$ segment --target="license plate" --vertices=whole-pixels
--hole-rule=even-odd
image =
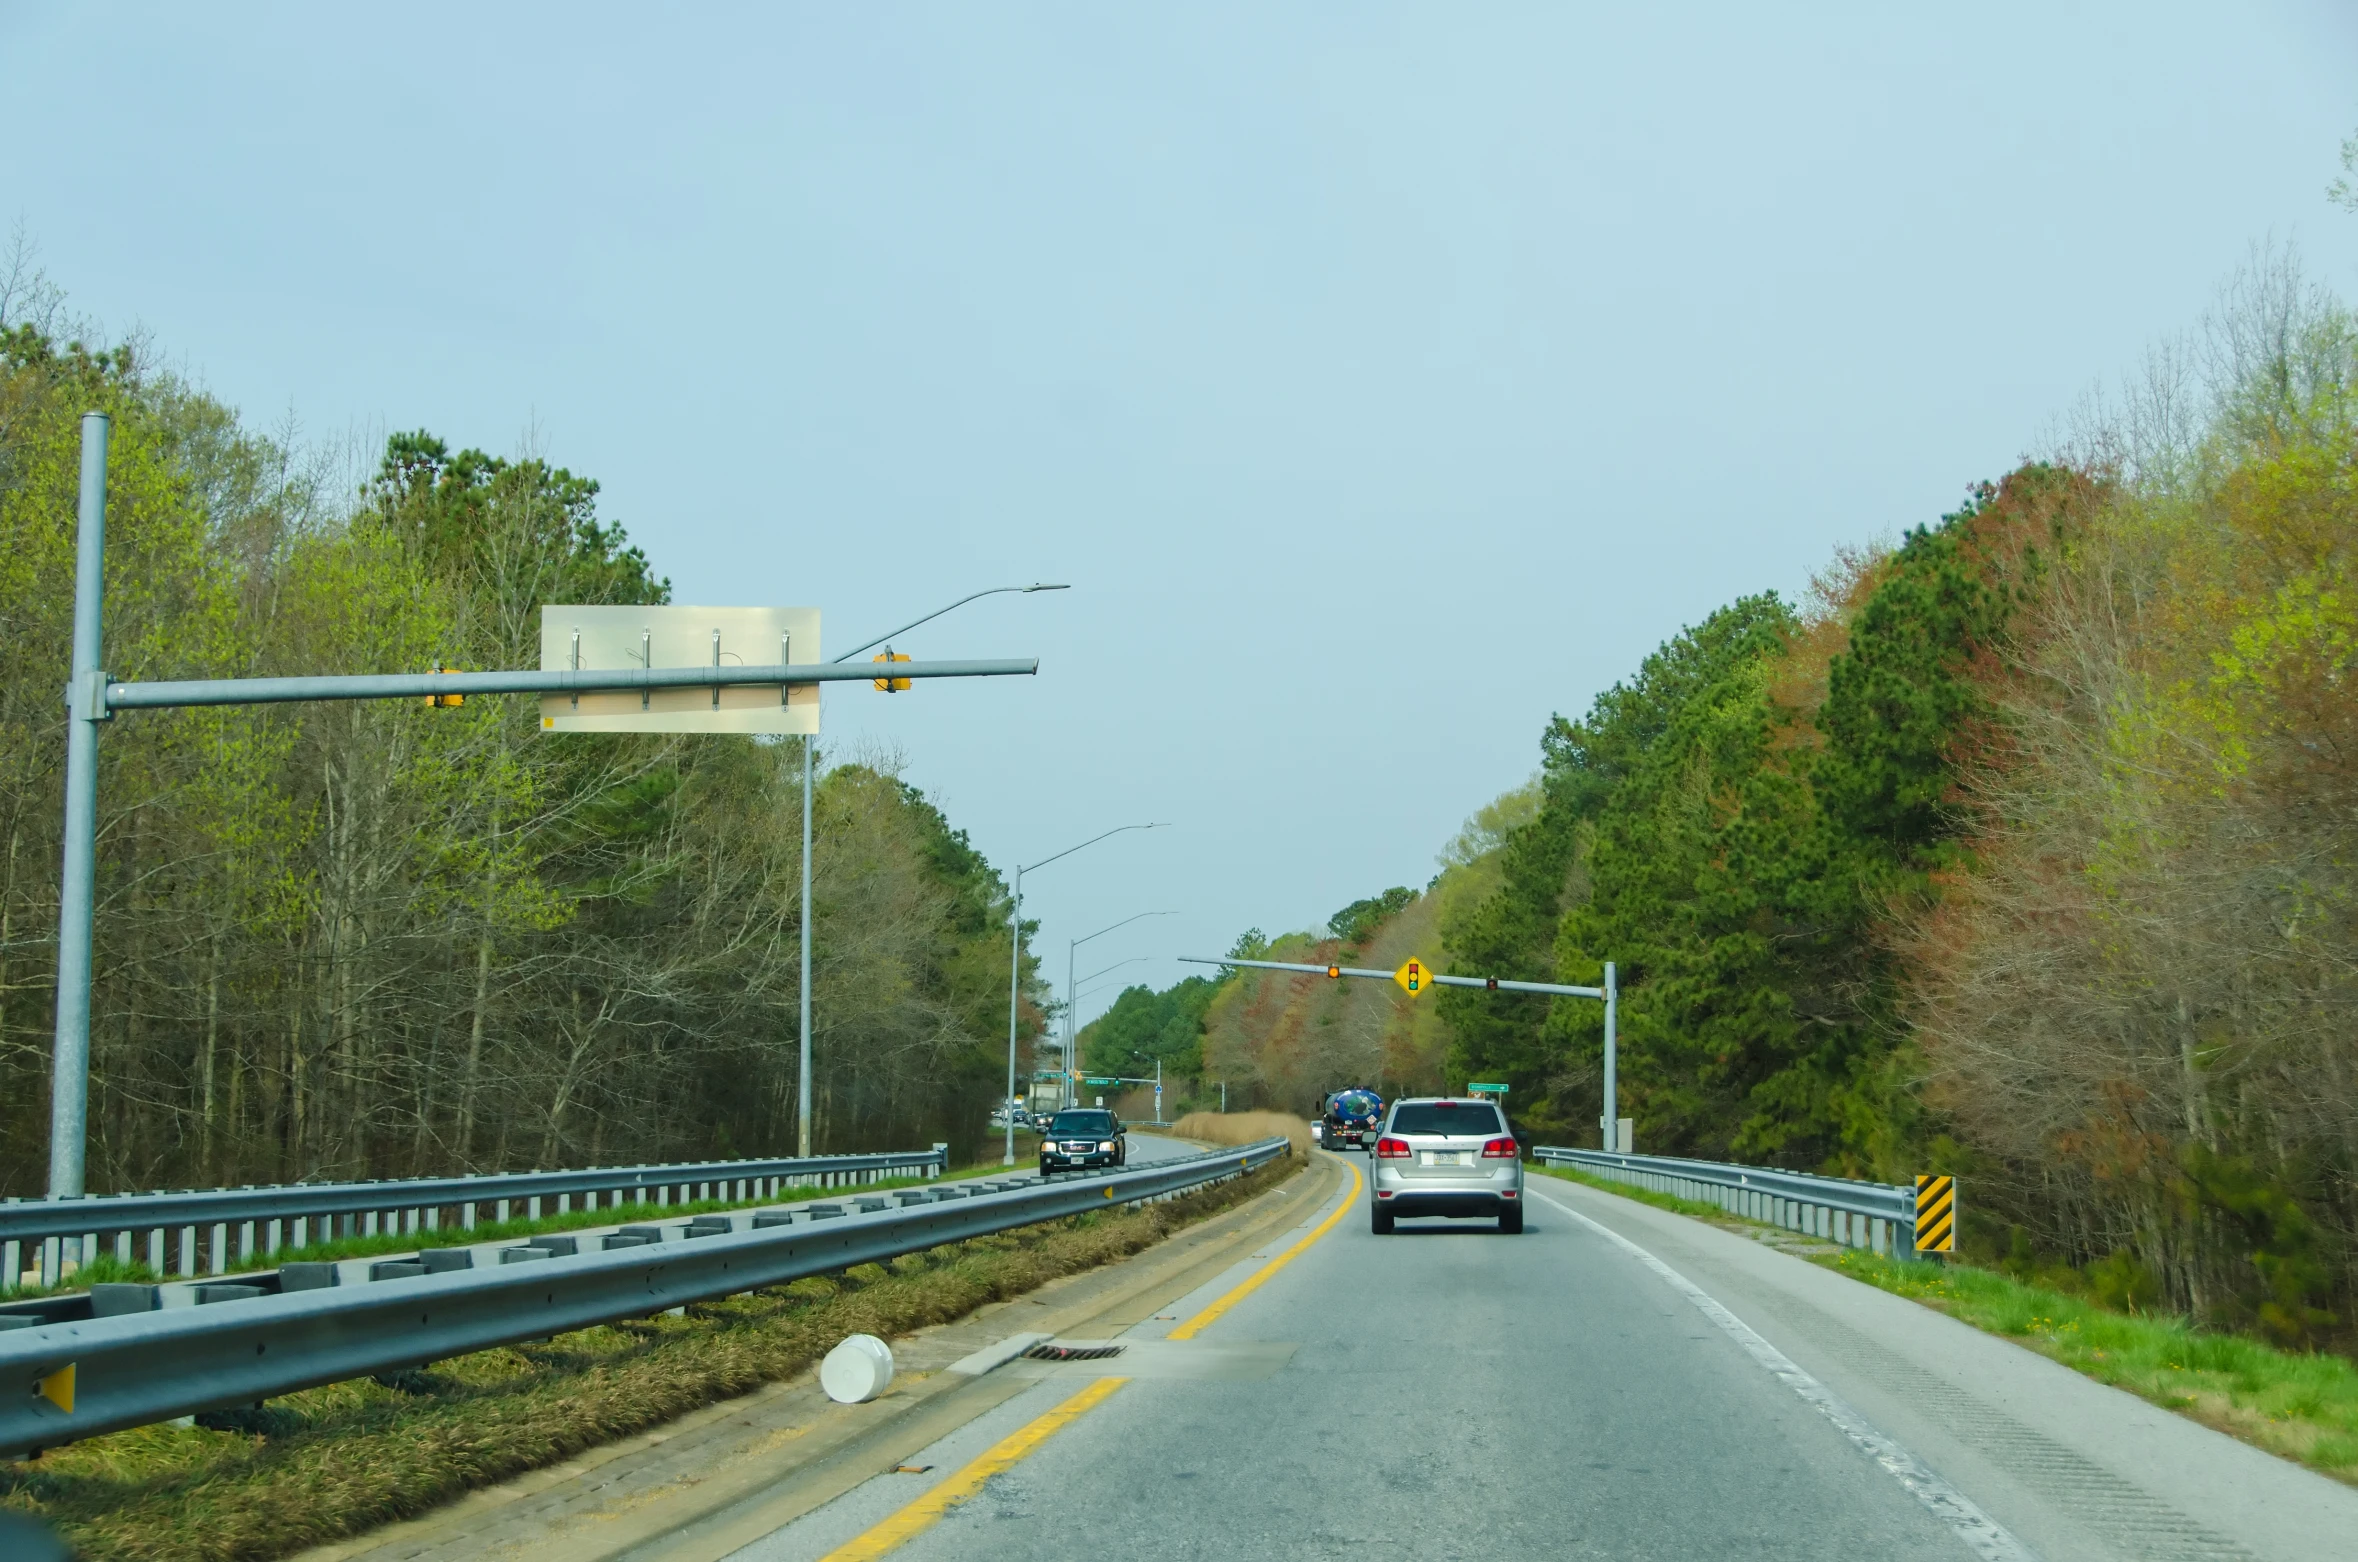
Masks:
[[[1472,1162],[1471,1152],[1426,1151],[1421,1153],[1421,1163],[1426,1166],[1470,1166]]]

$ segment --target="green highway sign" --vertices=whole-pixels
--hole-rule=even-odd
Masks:
[[[1094,1086],[1112,1085],[1121,1081],[1111,1078],[1086,1078],[1084,1082],[1089,1085]]]
[[[1472,1093],[1504,1095],[1509,1091],[1508,1085],[1503,1083],[1472,1083],[1467,1086],[1468,1091]]]

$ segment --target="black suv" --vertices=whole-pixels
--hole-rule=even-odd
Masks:
[[[1069,1109],[1057,1112],[1045,1125],[1040,1148],[1039,1170],[1044,1178],[1056,1171],[1090,1167],[1118,1167],[1126,1164],[1126,1139],[1123,1124],[1111,1111],[1100,1109]]]

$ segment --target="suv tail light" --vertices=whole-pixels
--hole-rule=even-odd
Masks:
[[[1483,1158],[1519,1159],[1518,1144],[1512,1137],[1500,1137],[1487,1140],[1481,1152]]]
[[[1409,1145],[1405,1140],[1391,1137],[1379,1137],[1376,1146],[1376,1155],[1380,1158],[1408,1158],[1412,1153]]]

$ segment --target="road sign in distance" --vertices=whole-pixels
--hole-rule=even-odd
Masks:
[[[1119,1083],[1119,1079],[1111,1078],[1092,1078],[1084,1079],[1085,1084],[1092,1086],[1104,1086]]]
[[[546,605],[541,612],[541,670],[767,666],[788,662],[807,665],[820,662],[820,613],[816,608],[601,605]],[[541,712],[543,732],[703,732],[817,734],[820,703],[818,684],[792,686],[756,685],[542,696]]]
[[[1466,1087],[1469,1093],[1495,1095],[1503,1096],[1509,1092],[1509,1086],[1504,1083],[1471,1083]]]
[[[1419,994],[1431,985],[1431,973],[1429,967],[1419,959],[1412,957],[1396,970],[1393,978],[1404,990],[1413,995]]]

